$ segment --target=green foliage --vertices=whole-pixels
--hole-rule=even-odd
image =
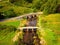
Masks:
[[[14,37],[15,33],[14,31],[4,30],[0,30],[0,45],[13,45],[12,38]]]
[[[13,37],[15,37],[16,33],[17,30],[18,32],[17,28],[20,24],[20,20],[15,21],[17,20],[10,21],[12,20],[8,20],[6,21],[0,22],[0,45],[16,45],[15,42],[11,41],[13,40]],[[18,41],[17,42],[18,44]]]
[[[48,29],[44,29],[46,34],[44,37],[45,41],[46,39],[47,45],[57,45],[57,38],[54,32],[53,32]],[[47,34],[48,34],[48,35],[47,36]]]
[[[44,11],[43,9],[44,13],[49,13],[47,14],[51,13],[55,13],[57,5],[57,1],[55,0],[54,1],[50,0],[51,1],[47,0],[49,1],[45,3],[44,6]]]
[[[38,23],[39,21],[38,25],[39,23],[39,28],[41,26],[42,27],[40,31],[42,31],[42,36],[45,40],[46,41],[46,45],[59,45],[60,43],[60,39],[59,41],[60,35],[60,19],[59,21],[60,17],[60,14],[51,14],[47,16],[43,16],[43,15],[38,17],[39,19]],[[38,33],[39,35],[39,32]]]
[[[13,26],[17,28],[20,24],[20,20],[7,20],[7,22],[1,22],[0,24],[3,25],[1,24],[9,26]],[[1,25],[1,27],[2,27],[2,26]]]
[[[17,30],[16,27],[12,26],[8,26],[3,24],[0,24],[0,30],[4,30],[11,31],[16,31]]]
[[[10,9],[10,10],[5,11],[2,13],[6,16],[4,17],[7,18],[17,16],[17,14],[12,10],[14,9]]]
[[[33,0],[33,8],[40,9],[41,4],[40,6],[40,0]]]
[[[3,24],[0,24],[0,45],[13,45],[13,44],[12,40],[15,35],[16,27],[12,26],[8,26]]]
[[[14,7],[14,11],[17,15],[21,15],[27,13],[33,12],[33,9],[24,7],[18,7],[20,6],[16,7],[18,6]]]
[[[20,20],[11,20],[13,21],[10,20],[6,22],[4,21],[5,22],[0,22],[0,30],[7,30],[12,31],[16,31],[18,26],[20,25]]]
[[[0,9],[0,12],[2,12],[2,14],[4,14],[4,16],[5,18],[10,18],[11,17],[22,15],[22,14],[29,13],[33,12],[34,10],[32,8],[30,8],[32,6],[32,4],[28,4],[27,2],[23,4],[20,5],[20,4],[18,4],[19,3],[19,1],[16,2],[14,2],[14,4],[16,3],[16,4],[18,4],[18,5],[14,5],[11,3],[10,2],[2,2],[0,3],[0,7],[1,9]],[[23,1],[21,2],[22,3]],[[25,6],[27,6],[25,7]],[[25,2],[25,1],[24,2]],[[28,5],[27,4],[28,4]],[[24,6],[24,7],[23,7]],[[29,8],[28,8],[29,7]]]
[[[9,3],[8,0],[3,1],[5,0],[1,1],[0,4],[0,12],[4,12],[4,13],[7,19],[9,17],[17,16],[27,13],[35,12],[39,11],[43,11],[45,13],[43,14],[56,13],[57,8],[60,4],[60,0],[53,0],[55,1],[51,0],[9,0]]]
[[[52,29],[53,30],[60,30],[60,19],[59,21],[60,17],[60,14],[55,14],[53,15],[54,14],[47,16],[43,18],[42,17],[41,23],[43,27]],[[52,21],[52,19],[53,19],[53,20]]]
[[[14,2],[15,5],[22,6],[26,3],[25,2],[24,0],[19,0],[21,1],[17,0],[16,2]]]

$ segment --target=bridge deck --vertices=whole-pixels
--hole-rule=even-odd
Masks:
[[[21,27],[17,29],[32,29],[37,28],[38,29],[40,27]]]

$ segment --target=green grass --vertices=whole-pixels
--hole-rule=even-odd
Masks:
[[[5,21],[0,23],[0,24],[4,24],[10,26],[10,25],[13,26],[18,27],[20,24],[20,20],[13,20],[15,21],[11,20],[13,21]]]
[[[27,20],[26,19],[22,19],[21,21],[20,19],[20,27],[24,27],[24,26],[27,22]]]
[[[47,45],[60,45],[60,14],[51,14],[47,16],[43,16],[43,15],[39,17],[39,24],[38,22],[39,26],[41,26],[42,27],[45,33],[45,36],[43,36],[45,40]]]
[[[12,40],[15,35],[15,31],[11,30],[13,31],[9,31],[9,28],[8,30],[4,29],[6,30],[0,30],[0,45],[14,45],[14,42]],[[1,24],[9,26],[15,26],[17,29],[20,24],[20,20],[12,20],[14,21],[10,20],[5,21],[1,22],[0,23]]]
[[[43,29],[45,30],[45,34],[44,38],[46,41],[47,45],[56,45],[57,43],[57,41],[55,33],[51,31],[48,29]]]
[[[52,29],[53,30],[60,30],[60,14],[51,14],[42,18],[41,23],[43,26],[43,27]]]
[[[12,32],[5,30],[0,30],[0,45],[13,45],[12,38],[14,37],[15,33],[13,30]]]

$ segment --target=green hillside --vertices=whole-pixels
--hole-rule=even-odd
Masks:
[[[0,3],[0,15],[1,13],[0,17],[2,15],[5,17],[3,18],[8,18],[17,16],[28,13],[37,12],[43,11],[45,15],[46,14],[56,13],[60,13],[60,0],[53,0],[55,1],[51,0],[1,0]]]
[[[40,19],[39,22],[40,26],[42,26],[42,30],[44,30],[44,32],[42,32],[42,35],[44,35],[43,37],[45,40],[47,45],[60,45],[59,41],[60,43],[60,19],[59,21],[60,17],[60,14],[51,14],[47,16],[40,16],[39,19]],[[44,33],[45,33],[46,34],[44,34]]]
[[[0,32],[0,45],[13,45],[13,44],[12,40],[15,34],[15,32],[13,30],[12,32],[5,30],[1,31]],[[9,32],[9,33],[8,34],[8,32]]]

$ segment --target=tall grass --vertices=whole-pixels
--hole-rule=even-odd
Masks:
[[[60,17],[60,14],[51,14],[46,16],[41,15],[43,16],[39,16],[39,22],[38,20],[39,24],[38,22],[39,26],[41,26],[42,27],[45,33],[43,37],[45,40],[47,45],[60,45],[59,41],[60,43],[60,19],[59,21]],[[42,32],[42,34],[43,34],[43,33]]]

